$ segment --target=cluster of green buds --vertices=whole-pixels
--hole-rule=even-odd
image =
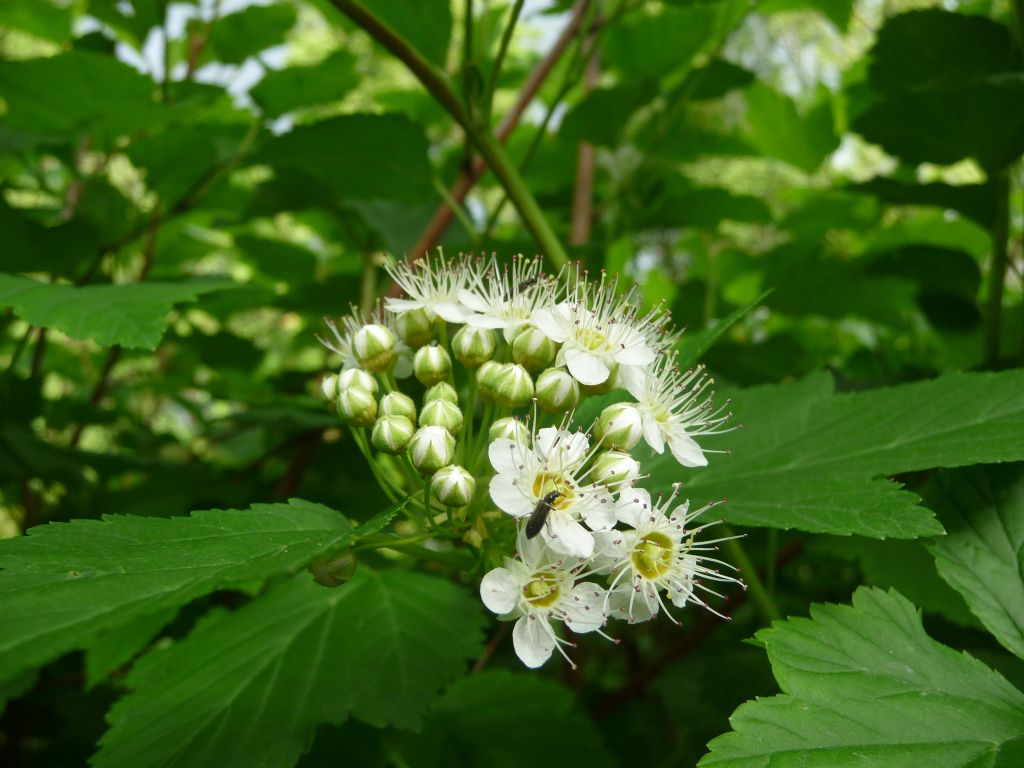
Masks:
[[[644,479],[638,448],[662,455],[666,448],[681,468],[703,467],[708,460],[695,438],[721,432],[728,415],[711,405],[710,380],[701,368],[683,371],[674,365],[678,336],[661,306],[642,313],[634,290],[620,291],[617,280],[591,280],[582,271],[545,275],[540,259],[446,258],[441,254],[388,269],[404,296],[387,299],[367,316],[354,311],[339,324],[329,322],[331,337],[323,343],[339,356],[340,370],[322,379],[322,393],[336,408],[386,495],[404,503],[409,522],[425,537],[433,536],[473,550],[485,565],[496,565],[480,583],[483,602],[502,617],[563,622],[576,633],[597,629],[612,617],[641,622],[666,609],[661,592],[676,606],[700,604],[704,581],[737,581],[706,566],[688,521],[702,511],[672,510],[635,485]],[[516,652],[530,667],[543,663],[562,642],[549,627],[546,633],[518,636]],[[587,621],[570,619],[569,596],[587,604]],[[595,575],[607,577],[604,584],[590,580]]]

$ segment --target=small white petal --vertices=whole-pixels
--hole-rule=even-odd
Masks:
[[[556,308],[555,310],[541,309],[534,312],[531,319],[533,323],[546,336],[557,343],[562,343],[568,338],[567,327],[565,322]]]
[[[518,467],[522,462],[524,451],[515,441],[507,438],[497,438],[488,445],[488,456],[492,467],[499,473],[517,475],[520,471]]]
[[[457,294],[460,303],[465,307],[475,312],[484,313],[488,312],[490,308],[485,299],[472,291],[465,289],[460,289]]]
[[[504,320],[488,315],[479,314],[481,315],[468,315],[466,322],[468,325],[479,328],[492,329],[500,329],[505,327],[506,323]]]
[[[646,368],[641,366],[625,365],[621,365],[619,369],[619,380],[621,385],[635,398],[639,401],[643,399],[646,390],[647,380],[647,375]]]
[[[601,586],[590,582],[581,582],[575,586],[569,594],[558,605],[565,611],[564,622],[572,631],[581,634],[599,629],[605,622],[606,617],[604,613],[605,591]]]
[[[565,364],[569,371],[582,385],[598,385],[604,383],[610,375],[610,369],[602,360],[590,352],[577,347],[567,345],[564,349],[565,353]]]
[[[520,588],[510,572],[503,568],[496,568],[487,573],[483,578],[480,585],[480,593],[482,602],[492,612],[500,615],[509,613],[515,608],[520,594]]]
[[[601,489],[596,489],[592,492],[587,488],[587,499],[578,505],[579,513],[589,528],[593,531],[608,530],[614,527],[617,519],[616,512],[616,506],[610,493]]]
[[[642,411],[642,422],[644,438],[648,444],[655,452],[660,454],[664,452],[664,438],[661,431],[661,427],[654,415],[646,409]]]
[[[537,668],[543,665],[550,657],[555,646],[555,642],[546,618],[535,614],[531,614],[520,618],[516,623],[513,630],[513,644],[516,654],[527,667]]]
[[[464,307],[454,302],[434,302],[431,306],[438,316],[449,322],[456,323],[466,323],[467,314]]]
[[[626,488],[621,491],[615,510],[618,518],[621,522],[634,528],[639,528],[644,517],[649,515],[651,508],[651,499],[648,491],[641,488]]]
[[[548,517],[548,524],[542,529],[542,533],[553,551],[567,555],[584,558],[590,557],[593,551],[594,541],[592,533],[588,531],[568,513],[555,509]]]
[[[652,598],[649,603],[642,592],[636,592],[631,584],[625,582],[609,593],[608,608],[608,617],[626,620],[631,624],[647,621],[656,615],[658,608],[657,601]]]
[[[699,445],[682,430],[675,430],[668,433],[668,444],[673,456],[680,465],[687,467],[698,467],[707,465],[708,461]]]
[[[506,474],[498,474],[491,478],[489,485],[489,493],[492,500],[499,509],[518,518],[530,515],[536,503],[534,499],[527,496],[521,486],[517,484],[514,476]]]

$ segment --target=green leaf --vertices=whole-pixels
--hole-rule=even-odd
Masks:
[[[48,141],[61,141],[89,135],[99,148],[110,147],[118,136],[158,124],[163,119],[160,106],[154,100],[154,84],[149,78],[118,59],[90,52],[73,50],[55,56],[18,61],[0,61],[0,95],[6,103],[5,124]]]
[[[798,10],[811,9],[818,11],[827,18],[841,31],[846,31],[853,11],[853,0],[768,0],[759,7],[759,12],[765,14]]]
[[[611,25],[602,48],[602,59],[609,66],[618,70],[628,78],[657,78],[689,64],[696,55],[712,42],[721,11],[717,3],[708,3],[682,8],[662,7],[655,11],[648,12],[641,8],[625,17],[621,22]]]
[[[856,393],[834,394],[830,375],[817,374],[795,384],[759,387],[734,394],[732,423],[744,428],[705,441],[709,446],[730,450],[727,455],[712,454],[708,468],[686,475],[667,453],[651,461],[652,480],[661,485],[685,478],[689,496],[697,502],[728,497],[727,516],[732,523],[884,538],[914,538],[943,532],[930,511],[917,505],[918,498],[881,476],[934,468],[1023,459],[1024,451],[1024,370],[999,373],[951,373],[934,380]]]
[[[344,198],[416,201],[433,196],[432,172],[427,156],[427,143],[422,129],[399,115],[349,114],[299,126],[293,130],[270,141],[258,155],[257,162],[265,162],[276,167],[298,170],[325,184],[332,192]]]
[[[127,682],[135,691],[116,704],[109,717],[112,727],[102,739],[93,766],[222,766],[225,754],[242,766],[290,766],[308,747],[317,724],[340,723],[353,716],[376,726],[418,727],[427,708],[443,687],[464,673],[466,661],[480,653],[483,616],[478,600],[467,590],[438,577],[395,570],[376,572],[361,566],[349,583],[333,589],[318,586],[306,574],[293,578],[232,614],[220,613],[205,621],[179,644],[149,654],[136,667]]]
[[[146,184],[149,188],[158,193],[165,208],[170,208],[193,189],[218,160],[217,150],[209,126],[180,126],[133,143],[126,153],[133,164],[145,171]]]
[[[207,46],[208,57],[225,63],[239,64],[249,57],[275,45],[283,44],[285,35],[297,21],[296,10],[290,5],[280,3],[271,5],[251,5],[240,11],[223,16],[212,25]]]
[[[172,621],[178,612],[179,607],[170,607],[163,610],[143,615],[131,620],[120,626],[99,633],[86,650],[85,660],[86,686],[90,688],[103,681],[112,671],[128,663],[150,643],[166,625]]]
[[[72,18],[70,6],[59,5],[52,0],[5,0],[0,6],[0,28],[19,29],[48,40],[58,43],[64,43],[71,36]]]
[[[932,548],[940,575],[965,598],[970,609],[1002,645],[1019,657],[1024,658],[1024,470],[1024,465],[977,467],[939,473],[925,494],[926,501],[935,509],[949,534],[936,540]]]
[[[167,326],[167,316],[175,304],[194,300],[203,293],[225,287],[228,283],[222,280],[211,280],[177,283],[151,282],[113,285],[79,286],[44,283],[28,278],[0,273],[0,306],[10,306],[17,316],[36,326],[56,329],[76,339],[92,339],[104,346],[119,344],[127,348],[156,349]]]
[[[1019,738],[1024,728],[1024,695],[983,663],[927,637],[915,607],[898,593],[862,588],[854,594],[852,606],[812,605],[810,619],[796,618],[777,623],[756,635],[765,645],[783,695],[744,704],[731,717],[733,732],[714,739],[700,765],[736,768],[774,766],[828,767],[861,765],[891,768],[977,768],[990,762],[1003,749],[1020,754]]]
[[[9,679],[21,669],[44,663],[66,652],[86,645],[98,632],[119,627],[142,616],[183,604],[214,590],[301,568],[316,556],[349,540],[353,529],[340,514],[323,506],[295,499],[287,504],[255,505],[249,510],[216,510],[196,512],[190,516],[162,519],[116,516],[33,527],[25,537],[0,542],[0,612],[6,625],[0,637],[0,680]]]
[[[0,230],[4,237],[4,246],[0,253],[0,268],[8,272],[51,272],[65,275],[87,253],[94,251],[96,247],[95,241],[86,228],[76,221],[46,227],[29,216],[30,212],[13,208],[0,198]]]
[[[360,82],[356,67],[357,58],[350,52],[341,48],[316,65],[300,67],[292,67],[269,71],[249,93],[267,117],[274,118],[300,107],[310,106],[339,100]]]
[[[613,761],[603,748],[601,736],[593,724],[577,707],[571,691],[553,681],[525,672],[489,670],[456,681],[432,707],[425,721],[422,736],[408,739],[410,747],[405,753],[416,758],[413,765],[486,766],[494,768],[513,768],[530,764],[537,754],[558,755],[559,768],[596,768],[613,765]]]
[[[378,18],[390,27],[435,65],[443,68],[446,61],[452,25],[452,16],[449,0],[362,0],[362,4]]]
[[[839,145],[839,137],[834,130],[831,105],[828,100],[823,100],[811,107],[804,116],[800,114],[792,100],[759,82],[746,90],[746,137],[749,143],[764,155],[782,160],[808,173],[814,172],[821,164]]]
[[[678,353],[677,366],[683,370],[696,365],[707,351],[724,333],[753,309],[763,302],[770,292],[764,293],[759,297],[749,304],[734,311],[724,318],[720,319],[712,326],[691,334],[685,334],[677,349]]]
[[[652,99],[658,92],[652,81],[646,81],[596,89],[587,94],[566,116],[559,132],[559,138],[568,142],[588,141],[601,145],[616,145],[623,130],[634,112]]]
[[[877,177],[866,182],[852,186],[851,190],[867,192],[888,203],[899,204],[931,205],[944,209],[952,209],[962,213],[987,229],[991,228],[996,213],[998,188],[995,183],[975,184],[948,184],[940,182],[933,182],[925,184],[905,183],[889,178]]]

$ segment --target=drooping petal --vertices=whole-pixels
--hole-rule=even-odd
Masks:
[[[645,440],[648,444],[655,452],[660,454],[664,452],[664,438],[662,434],[661,427],[653,413],[648,409],[641,410],[643,432]]]
[[[529,614],[520,618],[516,623],[513,630],[513,644],[516,654],[527,667],[537,668],[543,665],[550,657],[555,646],[555,641],[546,618],[536,614]]]
[[[448,322],[457,323],[466,323],[467,313],[464,307],[457,303],[449,301],[437,301],[430,305],[437,315]]]
[[[620,348],[614,355],[616,361],[625,366],[648,366],[656,360],[657,356],[643,341],[637,333],[637,338],[629,341],[625,342],[625,346]]]
[[[475,312],[482,313],[487,313],[490,307],[485,299],[475,292],[467,289],[460,289],[457,294],[459,302],[465,307]]]
[[[390,297],[385,299],[385,309],[394,314],[398,314],[419,309],[425,309],[429,315],[434,316],[430,308],[425,306],[423,301],[408,299],[394,298]]]
[[[520,588],[510,572],[504,568],[496,568],[487,573],[483,578],[480,585],[481,600],[488,609],[496,614],[502,615],[511,612],[516,606],[520,593]]]
[[[563,621],[573,632],[580,633],[590,632],[598,629],[605,623],[606,617],[604,613],[605,591],[601,586],[590,582],[580,582],[559,602],[559,606],[564,612]]]
[[[699,445],[681,429],[668,431],[668,444],[673,456],[680,465],[687,467],[698,467],[707,465],[708,461]]]
[[[616,505],[610,493],[603,489],[592,486],[583,490],[585,497],[578,505],[580,515],[592,531],[607,530],[613,528],[617,520]]]
[[[594,541],[592,533],[588,531],[568,513],[560,510],[555,510],[548,516],[548,524],[542,529],[542,533],[553,551],[574,557],[587,558],[593,553]]]
[[[564,320],[560,315],[557,308],[551,309],[541,309],[534,312],[531,319],[533,323],[543,334],[556,343],[563,343],[568,338],[567,325]]]
[[[642,366],[628,365],[620,365],[619,370],[619,383],[635,398],[639,401],[643,399],[646,390],[647,376],[646,367]]]
[[[648,491],[641,488],[626,488],[621,491],[615,510],[618,519],[625,524],[635,528],[640,527],[641,523],[651,508],[651,499]]]
[[[491,478],[489,485],[489,493],[492,500],[499,509],[518,518],[530,515],[537,501],[527,495],[515,476],[507,474],[498,474]]]
[[[685,607],[692,596],[694,589],[692,579],[678,579],[672,586],[668,588],[667,593],[673,605],[680,608]]]
[[[492,329],[500,329],[506,327],[506,321],[490,315],[477,314],[479,315],[468,315],[466,322],[468,325],[479,328]]]
[[[565,364],[569,371],[582,385],[598,385],[604,383],[608,378],[611,372],[607,364],[594,354],[579,347],[567,345],[564,349],[565,353]]]
[[[608,617],[626,620],[631,624],[647,621],[654,617],[658,610],[658,603],[655,599],[647,600],[642,590],[636,590],[630,583],[623,583],[608,594]]]
[[[523,462],[524,449],[516,442],[507,438],[497,438],[488,445],[488,456],[492,467],[499,473],[516,475],[520,472],[519,467]]]

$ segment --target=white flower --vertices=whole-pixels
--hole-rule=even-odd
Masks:
[[[639,316],[632,304],[633,291],[623,297],[615,294],[615,283],[589,283],[581,276],[568,299],[549,309],[539,309],[534,313],[533,322],[548,338],[562,344],[555,365],[564,365],[581,384],[595,386],[606,382],[617,367],[623,384],[642,378],[644,368],[654,362],[656,354],[647,341],[666,321],[665,313],[658,310]]]
[[[459,300],[473,313],[467,315],[466,322],[471,326],[502,330],[506,341],[511,343],[522,326],[532,321],[535,312],[554,306],[558,290],[556,279],[542,272],[542,261],[538,259],[528,259],[519,255],[512,260],[511,265],[500,267],[493,257],[486,269],[478,270],[470,279],[466,287],[459,291]]]
[[[516,653],[526,666],[536,668],[544,664],[556,648],[575,667],[560,646],[571,644],[556,635],[550,622],[561,621],[575,633],[599,631],[606,619],[604,611],[605,589],[591,582],[577,582],[577,574],[583,562],[569,561],[553,552],[537,539],[528,540],[520,534],[519,541],[520,560],[506,558],[504,567],[494,569],[485,575],[480,586],[481,599],[486,607],[494,613],[510,618],[518,618],[513,629],[513,644]]]
[[[568,555],[587,558],[593,550],[593,536],[591,531],[610,529],[615,523],[613,498],[606,486],[584,482],[590,472],[582,469],[592,455],[587,435],[581,432],[571,432],[553,427],[542,429],[527,440],[495,439],[489,446],[489,459],[497,473],[490,481],[489,490],[491,498],[499,509],[521,520],[529,517],[540,501],[555,490],[561,494],[552,504],[540,536],[556,551]],[[589,531],[579,523],[580,518],[587,523]]]
[[[692,529],[688,523],[712,505],[689,514],[687,501],[675,509],[669,517],[666,513],[678,494],[675,490],[666,501],[653,505],[649,493],[643,489],[627,488],[621,492],[616,508],[619,521],[631,526],[631,530],[598,532],[598,548],[593,560],[594,568],[612,574],[606,607],[609,616],[626,619],[631,623],[645,621],[657,614],[660,607],[675,623],[660,594],[665,590],[672,604],[680,609],[690,601],[713,611],[695,591],[700,590],[720,597],[705,581],[743,583],[733,576],[720,574],[704,563],[728,565],[705,555],[722,539],[696,543],[694,536],[713,522]]]
[[[426,311],[431,317],[438,316],[448,322],[465,323],[469,312],[459,299],[459,294],[480,270],[470,256],[462,255],[456,259],[448,259],[440,251],[436,257],[427,256],[414,262],[404,261],[386,269],[408,298],[386,298],[385,308],[391,313],[398,314],[418,309]]]
[[[730,416],[713,410],[709,388],[714,382],[703,373],[703,366],[683,373],[668,360],[664,358],[638,381],[630,382],[626,389],[637,399],[637,408],[641,414],[644,438],[650,447],[659,454],[663,453],[666,442],[676,462],[686,467],[706,466],[708,462],[704,450],[694,441],[695,436],[721,433],[720,427]]]

